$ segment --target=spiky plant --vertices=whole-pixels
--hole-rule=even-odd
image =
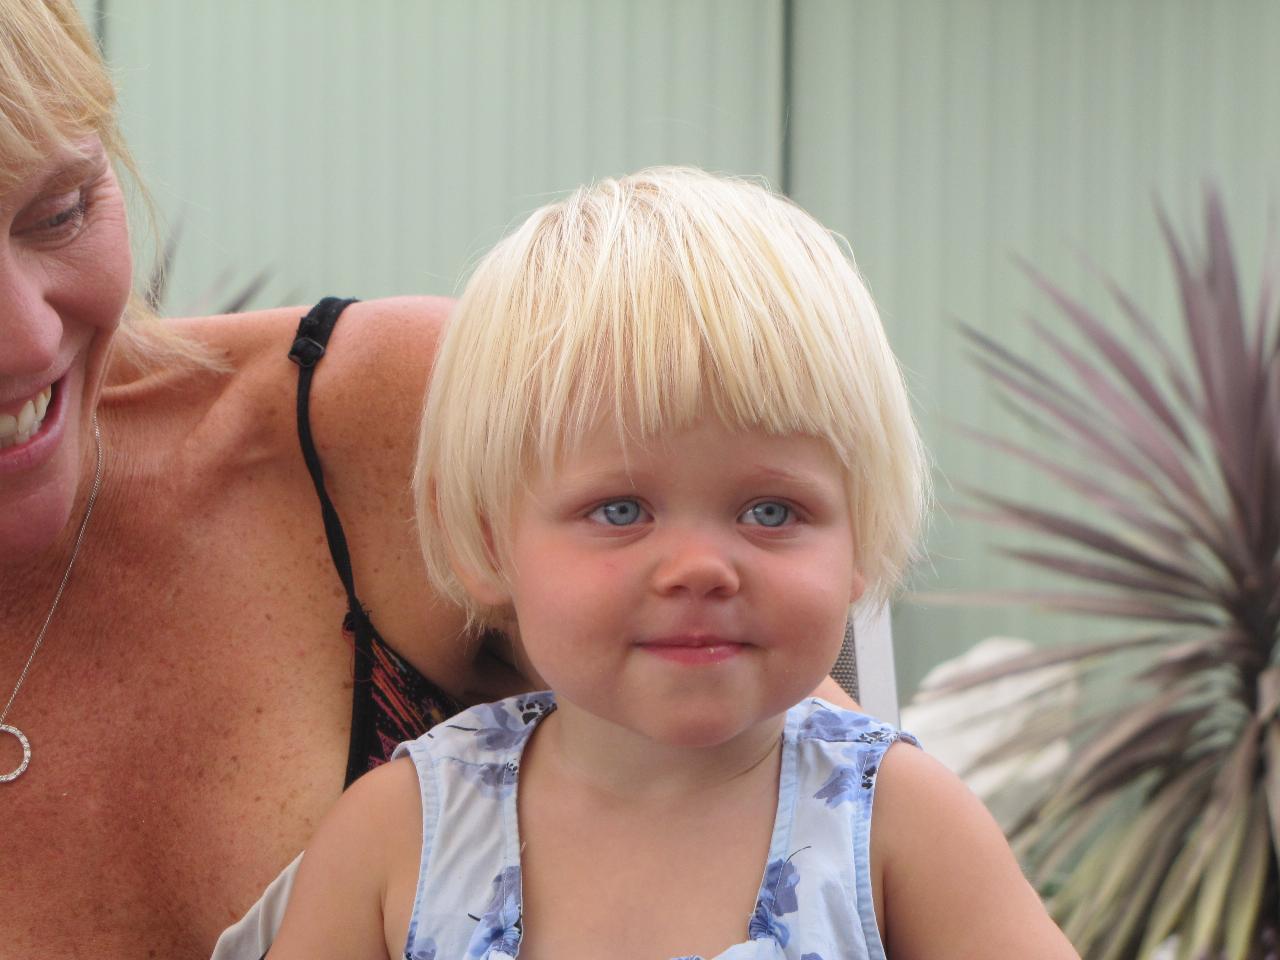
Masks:
[[[205,293],[198,298],[194,304],[189,304],[191,314],[211,312],[227,314],[243,311],[265,287],[270,277],[269,271],[262,270],[238,287],[230,288],[231,272],[224,269]],[[162,313],[167,308],[168,283],[176,257],[181,233],[181,220],[167,238],[148,279],[144,294],[144,299],[153,312]]]
[[[1140,307],[1115,284],[1106,280],[1116,311],[1133,329],[1124,340],[1097,314],[1030,270],[1073,336],[1068,340],[1043,323],[1032,321],[1051,364],[1032,363],[970,327],[964,331],[975,358],[1009,404],[1038,430],[1034,444],[979,433],[984,442],[1027,463],[1072,494],[1079,507],[1066,508],[1057,494],[1047,507],[974,492],[986,518],[1035,535],[1036,545],[1002,551],[1067,581],[1062,588],[984,596],[981,602],[1012,601],[1134,624],[1117,638],[1041,650],[939,686],[930,696],[1053,664],[1072,663],[1111,691],[1068,730],[1053,720],[1012,734],[987,754],[991,760],[1037,749],[1066,734],[1074,749],[1061,777],[1044,784],[1009,829],[1011,840],[1065,931],[1088,960],[1153,957],[1177,943],[1177,958],[1251,960],[1276,957],[1280,910],[1280,654],[1280,342],[1274,264],[1267,265],[1255,309],[1246,310],[1220,200],[1208,194],[1202,250],[1180,241],[1162,214],[1160,220],[1176,276],[1190,360],[1183,360]]]

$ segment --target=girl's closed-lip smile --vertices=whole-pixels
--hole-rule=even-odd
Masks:
[[[640,642],[637,646],[649,653],[674,662],[695,665],[720,663],[736,657],[746,649],[747,644],[709,635],[676,635]]]

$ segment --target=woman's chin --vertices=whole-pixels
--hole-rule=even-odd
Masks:
[[[23,496],[7,496],[0,488],[0,544],[4,544],[0,556],[0,567],[25,566],[37,561],[62,539],[69,525],[76,489],[74,482],[62,483],[55,480]]]
[[[58,430],[63,436],[33,438],[33,446],[36,441],[51,442],[52,449],[27,465],[27,469],[0,473],[0,567],[30,566],[50,551],[60,549],[71,533],[72,516],[81,486],[81,464],[77,444],[65,442],[71,434]],[[22,453],[21,448],[11,448],[2,452],[7,454]]]

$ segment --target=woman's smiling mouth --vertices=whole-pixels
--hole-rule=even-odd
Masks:
[[[52,384],[43,388],[29,398],[4,405],[0,410],[0,450],[25,443],[39,432],[43,424],[51,402],[53,393]]]

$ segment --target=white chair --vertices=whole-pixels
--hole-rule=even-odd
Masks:
[[[860,608],[849,620],[841,650],[831,673],[832,678],[859,703],[865,712],[894,725],[899,724],[899,709],[893,653],[890,612],[887,604],[873,609]]]

